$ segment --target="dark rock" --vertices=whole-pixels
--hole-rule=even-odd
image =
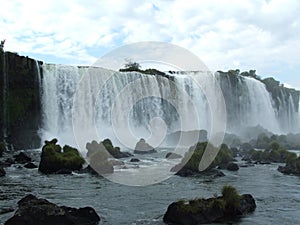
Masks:
[[[33,169],[38,168],[38,166],[31,162],[24,165],[24,167],[28,169]]]
[[[5,124],[1,114],[0,117],[0,140],[4,135],[2,131],[5,126],[7,132],[7,136],[6,140],[9,146],[13,146],[13,149],[17,150],[39,148],[41,143],[39,135],[39,131],[41,123],[41,110],[40,87],[38,72],[42,75],[42,67],[41,69],[42,62],[37,62],[33,59],[24,56],[20,56],[16,53],[8,52],[0,53],[0,75],[6,74],[6,80],[7,84],[6,88],[6,92],[9,93],[5,101],[3,102],[3,96],[0,97],[0,102],[1,108],[6,103],[6,110],[9,117]],[[4,83],[0,81],[0,90],[4,90]],[[6,65],[2,65],[4,61]],[[4,69],[6,70],[4,74]]]
[[[212,176],[213,178],[224,177],[225,175],[222,171],[218,171],[217,173]]]
[[[99,224],[100,218],[97,214],[93,208],[89,207],[79,208],[80,209],[63,206],[59,206],[50,202],[45,199],[39,199],[33,195],[29,195],[21,199],[18,203],[18,208],[14,216],[5,222],[5,225],[94,225]]]
[[[170,159],[175,159],[182,158],[182,156],[178,154],[170,152],[167,153],[165,158]]]
[[[3,166],[7,166],[8,167],[15,163],[15,161],[11,158],[7,158],[3,164]]]
[[[239,166],[235,163],[232,162],[227,165],[227,170],[231,171],[235,171],[239,170]]]
[[[20,152],[20,153],[14,156],[14,159],[16,163],[23,164],[28,163],[32,161],[31,157],[30,157],[26,154],[24,152]]]
[[[0,166],[0,177],[2,177],[6,175],[6,173],[2,166]]]
[[[206,199],[201,199],[191,200],[188,202],[180,201],[170,204],[163,218],[163,221],[168,224],[194,225],[195,224],[206,224],[220,222],[224,223],[240,217],[241,216],[252,212],[255,210],[256,206],[254,198],[251,195],[247,194],[245,195],[241,195],[239,198],[238,206],[234,206],[228,203],[228,201],[223,197],[212,198]]]
[[[70,174],[70,171],[77,171],[81,169],[85,161],[84,160],[80,155],[78,150],[67,145],[65,145],[62,150],[61,146],[56,144],[58,140],[54,139],[51,141],[46,141],[45,144],[42,149],[41,160],[39,166],[39,171],[45,174],[49,174],[53,173],[53,174],[57,173]]]
[[[137,143],[135,147],[134,153],[137,154],[145,154],[156,153],[157,151],[142,138],[137,142]]]
[[[6,150],[6,146],[4,142],[0,142],[0,157],[2,157],[5,150]]]
[[[96,171],[89,165],[85,168],[80,170],[79,172],[82,173],[88,173],[94,175],[100,175],[96,172],[98,171]]]
[[[98,144],[96,141],[92,141],[91,143],[87,143],[86,146],[87,151],[88,149],[87,156],[87,157],[91,156],[94,153],[98,151],[102,151],[103,152],[107,151],[111,156],[117,159],[130,157],[133,156],[131,153],[127,152],[121,152],[119,147],[114,147],[110,139],[104,139],[103,141]]]
[[[132,162],[139,162],[141,161],[137,158],[133,158],[129,161]]]

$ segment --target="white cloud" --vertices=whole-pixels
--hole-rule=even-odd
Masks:
[[[209,0],[191,1],[175,0],[159,1],[159,0],[140,2],[128,0],[98,1],[68,0],[36,1],[32,0],[22,1],[13,0],[9,1],[1,0],[0,18],[1,38],[7,38],[6,49],[24,54],[33,53],[51,55],[67,59],[71,62],[94,62],[98,50],[100,56],[105,52],[123,44],[141,41],[166,41],[177,44],[190,50],[196,54],[213,70],[233,68],[239,66],[241,70],[256,69],[263,75],[272,72],[274,67],[283,66],[279,70],[284,71],[286,66],[300,69],[299,59],[300,53],[299,43],[300,39],[300,2],[296,0],[242,0]],[[285,80],[290,83],[295,82],[291,80]]]

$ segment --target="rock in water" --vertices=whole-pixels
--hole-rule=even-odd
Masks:
[[[6,173],[2,166],[0,166],[0,177],[2,177],[6,175]]]
[[[23,164],[31,162],[32,160],[28,155],[23,152],[20,152],[20,153],[14,156],[15,162],[18,163]]]
[[[5,225],[94,225],[99,224],[100,218],[93,208],[89,207],[79,208],[80,209],[63,206],[59,206],[44,199],[40,199],[32,195],[28,195],[22,199],[18,203],[18,208],[14,216],[5,222]]]
[[[231,171],[235,171],[239,170],[239,166],[235,163],[231,162],[227,165],[227,170]]]
[[[82,169],[82,167],[85,161],[84,160],[80,155],[78,150],[67,145],[65,145],[62,150],[61,146],[56,144],[58,140],[54,139],[51,141],[45,141],[45,144],[42,149],[41,160],[39,166],[39,171],[45,174],[57,173],[61,173],[62,170],[65,175],[66,171],[68,175],[71,171],[76,171]]]
[[[157,151],[142,138],[137,142],[137,143],[135,147],[134,153],[137,154],[143,154],[156,153]]]
[[[173,202],[168,208],[163,218],[163,221],[168,224],[194,225],[195,224],[208,224],[218,222],[227,222],[240,217],[241,216],[254,211],[256,207],[256,204],[254,199],[250,194],[238,195],[233,187],[229,186],[229,188],[225,186],[226,191],[222,192],[224,196],[206,199],[196,199],[186,202],[182,200],[177,202]]]

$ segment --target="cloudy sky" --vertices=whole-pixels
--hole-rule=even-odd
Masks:
[[[242,71],[256,68],[258,74],[264,77],[272,76],[284,83],[300,89],[300,0],[200,0],[196,1],[176,0],[156,0],[152,1],[124,0],[47,0],[40,1],[28,0],[0,0],[0,39],[6,39],[5,50],[17,52],[21,55],[27,55],[50,63],[85,64],[90,65],[101,56],[122,45],[142,41],[162,41],[178,45],[187,49],[195,54],[212,70],[225,70],[238,68]]]

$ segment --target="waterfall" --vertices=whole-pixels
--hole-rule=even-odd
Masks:
[[[217,96],[215,84],[209,82],[209,76],[214,76],[221,88],[225,99],[227,114],[227,132],[239,134],[248,127],[253,127],[259,125],[275,133],[283,132],[282,124],[289,118],[289,126],[295,122],[294,118],[299,115],[297,111],[292,97],[277,111],[270,94],[263,83],[252,78],[217,73],[213,75],[206,75],[202,72],[190,72],[170,73],[167,77],[143,74],[136,72],[118,72],[96,67],[83,67],[48,64],[43,64],[42,101],[43,120],[42,127],[43,139],[49,139],[56,136],[62,143],[71,144],[80,142],[85,143],[92,140],[99,141],[108,137],[112,139],[114,143],[118,143],[118,137],[121,135],[135,143],[142,137],[150,139],[150,145],[156,133],[162,136],[164,132],[169,133],[180,130],[184,131],[205,129],[210,132],[212,120],[212,110],[219,110],[218,107],[212,108],[205,93],[209,90],[211,96],[215,96],[215,105],[222,105]],[[287,115],[280,111],[284,109]],[[200,87],[194,80],[199,81]]]
[[[228,127],[229,131],[239,134],[242,128],[253,127],[259,125],[275,133],[279,133],[280,131],[278,120],[276,117],[276,112],[273,107],[271,97],[269,93],[266,89],[263,83],[255,79],[236,75],[233,75],[216,73],[216,76],[219,81],[225,99],[227,112]]]

